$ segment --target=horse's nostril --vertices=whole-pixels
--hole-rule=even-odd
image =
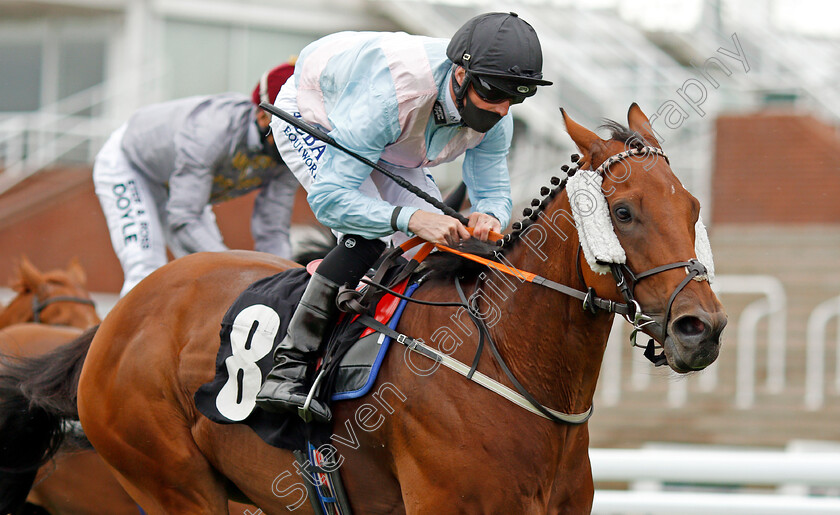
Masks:
[[[705,324],[699,318],[692,316],[686,316],[675,322],[675,329],[680,333],[686,336],[694,336],[702,334],[706,328]]]

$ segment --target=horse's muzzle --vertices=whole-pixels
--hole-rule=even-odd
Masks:
[[[715,361],[719,354],[720,346],[720,335],[727,322],[727,318],[724,312],[709,313],[701,309],[697,309],[692,312],[675,317],[668,326],[668,335],[663,346],[666,357],[671,368],[677,372],[684,373],[703,369]]]

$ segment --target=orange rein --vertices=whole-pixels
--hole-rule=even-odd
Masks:
[[[418,245],[423,244],[423,246],[411,259],[420,263],[435,249],[452,253],[473,261],[495,269],[499,271],[519,278],[532,283],[537,274],[510,267],[482,257],[460,251],[445,245],[425,241],[417,235],[416,235],[399,246],[404,252],[413,248]],[[498,241],[504,236],[495,232],[491,232],[488,239],[491,241]],[[470,227],[466,229],[472,234],[473,228]]]

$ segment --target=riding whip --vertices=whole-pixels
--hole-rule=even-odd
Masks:
[[[366,165],[388,177],[401,186],[443,212],[443,213],[456,219],[467,227],[469,221],[462,215],[439,200],[431,196],[406,180],[364,157],[344,147],[322,130],[312,125],[300,118],[296,118],[287,112],[267,102],[262,102],[258,106],[271,114],[280,118],[291,125],[353,157]]]

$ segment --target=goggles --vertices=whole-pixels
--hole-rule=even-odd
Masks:
[[[477,95],[484,101],[489,103],[496,104],[508,101],[512,104],[522,103],[528,95],[514,95],[508,92],[493,86],[479,76],[472,75],[471,79],[471,83]]]

